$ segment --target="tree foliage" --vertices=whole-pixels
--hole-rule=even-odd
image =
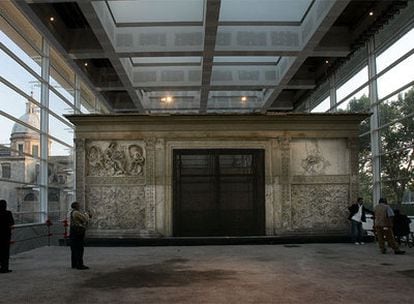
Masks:
[[[380,144],[380,153],[382,192],[382,196],[388,197],[389,201],[395,204],[399,204],[404,200],[404,195],[414,191],[414,176],[413,172],[414,160],[413,148],[414,146],[414,86],[406,92],[383,102],[378,106],[380,131],[379,130]],[[372,157],[369,132],[370,128],[370,118],[362,122],[360,128],[360,134],[367,134],[360,137],[359,174],[362,194],[370,197],[371,193],[372,177]],[[351,112],[369,112],[370,108],[370,99],[365,95],[357,99],[355,97],[348,105],[347,110]]]

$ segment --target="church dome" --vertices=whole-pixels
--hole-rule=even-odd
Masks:
[[[28,104],[26,113],[19,118],[19,120],[20,120],[26,124],[34,127],[35,128],[40,129],[40,121],[39,116],[34,107],[34,106],[29,105]],[[34,135],[38,135],[38,133],[31,129],[21,124],[17,123],[15,123],[12,129],[11,136],[18,135],[24,135],[22,134],[28,135],[32,134]]]

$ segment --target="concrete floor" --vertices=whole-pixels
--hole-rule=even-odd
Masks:
[[[406,256],[398,256],[391,253],[381,255],[375,243],[358,246],[351,244],[325,244],[226,246],[148,247],[85,247],[85,262],[92,269],[80,271],[69,268],[69,247],[45,247],[15,255],[11,259],[12,273],[0,274],[0,303],[158,303],[335,303],[414,303],[414,248],[408,248]]]

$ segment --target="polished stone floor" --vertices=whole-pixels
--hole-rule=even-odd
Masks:
[[[72,270],[69,263],[70,253],[68,247],[44,247],[15,255],[11,259],[12,273],[0,274],[0,303],[168,303],[348,303],[414,303],[414,248],[404,248],[408,254],[401,256],[395,255],[391,252],[381,255],[375,243],[365,245],[343,244],[254,245],[224,246],[108,247],[85,247],[85,260],[90,270]]]

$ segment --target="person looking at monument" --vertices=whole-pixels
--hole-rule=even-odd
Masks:
[[[392,209],[388,204],[386,198],[380,198],[378,205],[374,209],[374,231],[375,231],[381,253],[386,254],[385,241],[386,239],[388,246],[393,249],[395,254],[405,254],[405,251],[400,250],[395,240],[393,232],[393,221],[394,213]]]
[[[367,221],[366,220],[366,213],[372,214],[372,211],[368,209],[363,206],[363,199],[362,197],[358,197],[357,202],[351,205],[348,209],[350,213],[348,218],[351,222],[351,230],[352,242],[353,242],[357,245],[364,244],[363,239],[363,232],[364,234],[362,223]]]
[[[84,265],[83,257],[84,253],[84,242],[86,229],[90,219],[92,217],[90,213],[80,211],[80,204],[77,202],[73,202],[71,205],[72,210],[70,214],[70,235],[71,259],[71,267],[74,269],[84,270],[90,268]]]
[[[9,269],[10,246],[11,232],[12,227],[14,224],[14,220],[11,211],[7,210],[7,204],[6,200],[0,200],[0,273],[8,273],[13,271]]]

